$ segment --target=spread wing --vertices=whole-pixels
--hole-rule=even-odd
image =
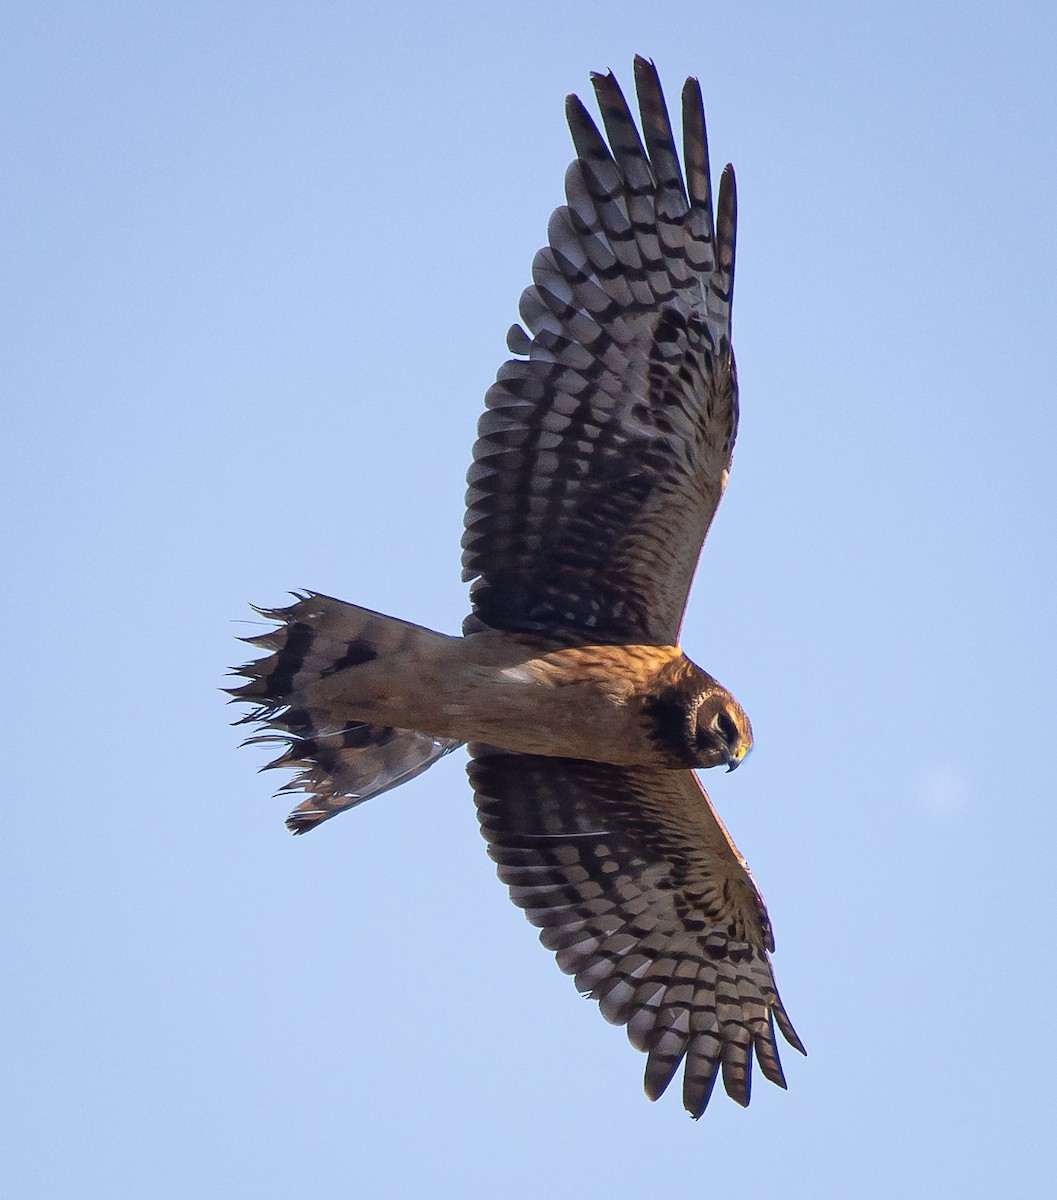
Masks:
[[[609,144],[575,95],[568,99],[567,113],[577,155],[566,176],[567,205],[556,209],[519,308],[526,328],[514,325],[507,340],[513,354],[488,392],[470,470],[463,558],[464,578],[475,580],[467,632],[482,628],[545,632],[557,638],[675,643],[700,549],[724,489],[737,431],[737,384],[730,339],[736,216],[735,179],[730,165],[723,173],[715,222],[700,87],[693,78],[683,88],[684,179],[654,65],[638,57],[634,71],[646,147],[613,75],[592,77]]]
[[[648,1054],[644,1086],[651,1100],[662,1094],[684,1059],[683,1101],[694,1118],[703,1114],[718,1073],[729,1095],[742,1105],[749,1103],[752,1052],[766,1078],[785,1088],[774,1032],[775,1023],[792,1046],[804,1051],[777,994],[768,955],[774,944],[766,909],[745,864],[692,771],[661,771],[508,753],[473,745],[469,771],[483,832],[499,874],[565,972],[574,975],[577,988],[597,1000],[606,1019],[627,1026],[631,1043]]]

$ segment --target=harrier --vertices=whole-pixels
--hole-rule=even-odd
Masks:
[[[769,957],[774,944],[766,908],[751,876],[695,775],[695,768],[738,767],[753,743],[750,721],[731,693],[683,654],[677,640],[699,552],[726,485],[738,421],[738,390],[730,335],[736,213],[734,170],[725,167],[714,214],[704,116],[698,80],[689,78],[682,92],[682,168],[655,67],[638,57],[634,67],[643,138],[613,74],[592,76],[606,137],[574,95],[566,103],[576,156],[566,176],[567,204],[555,211],[507,342],[511,354],[486,397],[469,475],[462,562],[473,605],[461,637],[448,636],[315,593],[300,594],[289,607],[257,610],[276,625],[249,642],[267,654],[236,671],[248,681],[230,692],[266,731],[250,741],[279,741],[285,749],[273,764],[299,772],[283,790],[308,794],[286,822],[298,834],[421,773],[439,758],[466,742],[481,828],[501,878],[563,970],[646,1055],[645,1092],[656,1100],[683,1064],[683,1102],[694,1118],[703,1113],[718,1075],[734,1101],[749,1103],[752,1055],[767,1078],[784,1088],[774,1029],[803,1051],[775,988]]]

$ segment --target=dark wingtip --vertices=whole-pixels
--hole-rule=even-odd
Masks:
[[[787,1029],[782,1029],[783,1036],[790,1045],[802,1055],[806,1057],[808,1052],[806,1048],[790,1023]]]
[[[797,1034],[783,1007],[780,1003],[772,1009],[774,1020],[787,1043],[806,1057],[808,1052]]]

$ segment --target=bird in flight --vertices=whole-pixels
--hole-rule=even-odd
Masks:
[[[738,388],[730,334],[737,209],[733,168],[725,167],[714,207],[700,85],[688,78],[682,92],[682,166],[655,66],[639,56],[634,73],[643,136],[612,73],[592,76],[605,135],[575,95],[566,104],[576,155],[566,175],[567,204],[555,210],[507,342],[511,353],[486,396],[469,474],[462,562],[473,608],[457,638],[315,593],[299,593],[288,607],[257,610],[274,625],[248,641],[266,654],[235,671],[247,681],[230,691],[264,732],[248,740],[281,743],[274,765],[298,772],[282,790],[306,795],[286,823],[300,833],[413,777],[464,742],[483,836],[503,882],[576,986],[646,1054],[645,1091],[660,1097],[683,1063],[683,1104],[695,1119],[703,1113],[718,1076],[735,1102],[748,1104],[753,1056],[765,1077],[784,1088],[774,1029],[804,1052],[777,993],[769,957],[774,941],[762,896],[695,774],[695,769],[739,766],[753,743],[749,718],[729,691],[685,656],[678,643],[684,609],[702,545],[728,480],[738,420]]]

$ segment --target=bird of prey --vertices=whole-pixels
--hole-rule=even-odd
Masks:
[[[753,1055],[765,1077],[785,1087],[774,1030],[803,1052],[776,990],[769,958],[774,943],[766,908],[745,863],[700,785],[694,768],[738,767],[753,743],[749,719],[730,692],[686,657],[678,644],[685,603],[702,545],[728,479],[738,419],[738,389],[730,335],[736,215],[734,170],[723,171],[714,208],[700,86],[689,78],[682,92],[682,167],[655,66],[637,57],[635,75],[642,137],[613,74],[592,76],[605,136],[575,95],[566,104],[576,155],[566,175],[567,204],[555,210],[507,342],[511,355],[487,394],[469,475],[462,559],[473,610],[456,638],[314,593],[298,593],[288,607],[257,610],[275,625],[249,642],[267,654],[236,670],[247,681],[230,691],[265,732],[250,740],[279,741],[284,750],[273,764],[299,772],[283,790],[308,794],[286,822],[298,834],[413,777],[464,742],[483,835],[501,878],[561,967],[646,1056],[645,1091],[656,1100],[683,1064],[683,1104],[695,1118],[702,1115],[718,1076],[734,1101],[748,1104]]]

